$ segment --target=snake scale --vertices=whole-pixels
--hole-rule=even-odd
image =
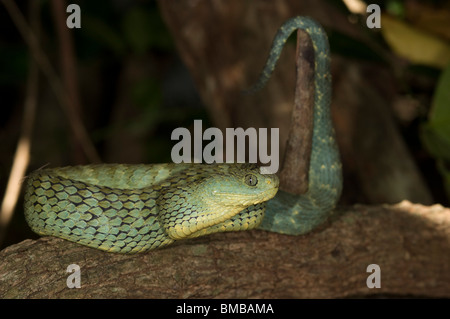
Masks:
[[[297,29],[305,30],[313,42],[315,58],[315,74],[314,79],[315,93],[312,148],[309,172],[308,192],[302,195],[294,195],[277,189],[280,183],[276,175],[261,173],[255,164],[143,164],[139,165],[123,164],[101,164],[45,169],[32,172],[25,181],[25,199],[24,208],[26,220],[33,231],[40,235],[50,235],[109,252],[126,253],[136,253],[166,246],[177,240],[195,237],[218,232],[247,230],[255,228],[293,235],[305,234],[323,222],[337,203],[342,189],[341,166],[330,113],[331,87],[331,76],[329,70],[329,48],[326,34],[320,25],[309,17],[294,17],[285,22],[275,36],[267,62],[257,83],[251,90],[257,90],[263,87],[269,79],[288,37]]]

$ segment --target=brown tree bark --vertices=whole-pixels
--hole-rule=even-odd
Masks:
[[[36,240],[27,240],[0,251],[0,298],[334,298],[377,295],[390,296],[450,297],[450,210],[437,205],[429,207],[412,204],[406,201],[397,205],[372,207],[360,205],[341,209],[334,214],[326,225],[308,235],[295,237],[255,230],[247,232],[223,233],[179,242],[172,246],[138,255],[120,255],[103,252],[63,240],[49,237]],[[81,270],[81,289],[69,289],[66,285],[67,278],[71,273],[65,271],[70,264],[78,264]],[[367,288],[366,281],[369,275],[366,269],[370,264],[379,264],[381,271],[381,288]]]
[[[313,119],[314,99],[314,52],[313,45],[306,31],[298,30],[297,35],[296,70],[296,76],[295,95],[288,139],[286,144],[285,153],[282,166],[279,174],[280,180],[280,189],[290,192],[297,195],[306,193],[308,189],[310,159],[312,147]]]

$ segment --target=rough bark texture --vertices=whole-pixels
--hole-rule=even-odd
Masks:
[[[429,207],[403,202],[397,205],[372,207],[360,205],[338,210],[326,225],[309,235],[296,237],[260,231],[218,234],[201,238],[179,242],[173,246],[139,255],[120,255],[107,253],[55,238],[44,238],[37,240],[27,240],[0,251],[0,298],[328,298],[376,295],[450,297],[450,210],[437,205]],[[69,274],[65,271],[71,263],[81,266],[81,289],[67,289],[66,281]],[[368,288],[365,283],[369,274],[366,270],[369,264],[378,264],[381,269],[381,288]]]
[[[295,96],[290,129],[285,151],[284,161],[279,175],[280,179],[280,189],[299,195],[307,192],[308,186],[310,159],[312,147],[314,92],[314,52],[313,45],[307,33],[301,30],[297,31],[296,75]]]

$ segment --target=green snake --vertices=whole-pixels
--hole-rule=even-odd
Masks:
[[[269,79],[288,37],[297,29],[305,30],[312,40],[315,54],[315,74],[314,79],[315,93],[312,147],[309,174],[308,191],[300,196],[279,190],[279,178],[273,174],[262,174],[255,164],[143,164],[139,165],[123,164],[102,164],[43,169],[32,172],[25,181],[25,196],[24,211],[27,222],[33,231],[40,235],[50,235],[109,252],[126,253],[136,253],[166,246],[177,240],[196,237],[218,232],[247,230],[256,228],[285,234],[298,235],[307,233],[323,222],[337,203],[342,189],[341,166],[330,113],[331,87],[331,77],[329,71],[329,48],[326,34],[320,25],[309,17],[294,17],[283,24],[274,39],[268,60],[258,81],[252,90],[261,89]]]

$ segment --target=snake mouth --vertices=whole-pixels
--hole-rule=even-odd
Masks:
[[[212,194],[216,199],[217,197],[222,204],[228,206],[242,206],[244,207],[257,204],[269,200],[275,196],[279,188],[270,189],[256,193],[249,194],[241,193],[233,193],[229,192],[213,191]]]

